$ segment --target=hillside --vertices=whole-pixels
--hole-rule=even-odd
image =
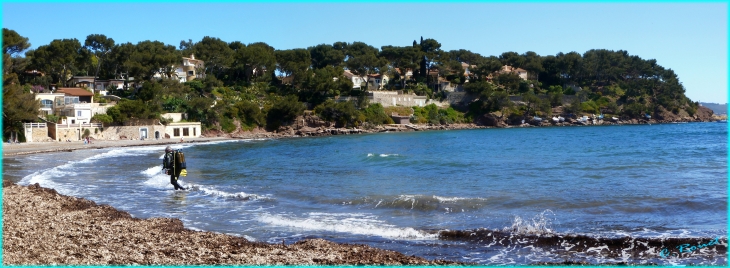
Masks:
[[[720,115],[726,115],[728,111],[727,103],[723,104],[714,103],[710,103],[700,102],[699,104],[708,108],[712,109],[715,114]]]

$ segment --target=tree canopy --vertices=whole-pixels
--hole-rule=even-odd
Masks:
[[[189,119],[203,122],[205,127],[232,127],[231,118],[238,118],[247,128],[283,126],[307,104],[310,109],[317,107],[341,125],[357,125],[369,120],[386,123],[377,107],[369,109],[364,97],[366,93],[355,88],[345,71],[369,81],[368,74],[389,75],[390,83],[382,85],[385,90],[403,90],[430,97],[444,98],[448,93],[441,92],[440,83],[449,83],[473,95],[473,101],[460,108],[468,116],[463,120],[494,112],[521,114],[550,114],[550,107],[564,106],[565,111],[610,113],[618,115],[635,116],[664,109],[677,113],[682,109],[692,114],[697,105],[685,96],[685,89],[674,70],[660,66],[655,59],[645,59],[622,50],[591,49],[582,54],[574,51],[552,55],[539,55],[532,50],[521,53],[510,51],[495,55],[483,55],[464,48],[445,51],[437,40],[423,37],[408,44],[383,45],[379,49],[362,41],[346,42],[342,41],[299,48],[278,49],[264,42],[225,41],[208,35],[197,41],[191,39],[180,41],[179,48],[156,41],[148,40],[136,43],[118,43],[103,34],[89,34],[83,44],[75,39],[57,39],[26,52],[30,45],[29,39],[12,30],[3,28],[4,94],[5,102],[23,106],[20,110],[8,107],[3,119],[10,126],[19,122],[35,120],[36,114],[24,92],[43,91],[52,83],[65,87],[72,76],[91,75],[100,79],[124,79],[130,86],[133,78],[137,88],[121,91],[126,99],[108,115],[115,121],[131,118],[153,118],[164,112],[178,111],[188,113]],[[171,79],[182,58],[192,56],[205,62],[205,68],[197,71],[205,77],[181,84]],[[420,110],[423,118],[428,117],[435,122],[450,122],[450,112],[430,108]],[[526,70],[528,75],[525,79],[512,72],[502,72],[505,65]],[[340,97],[351,97],[359,100],[351,104],[332,104],[328,102]],[[511,97],[529,100],[526,108],[511,102]],[[42,76],[29,74],[34,72],[46,74]],[[567,104],[577,99],[577,104]],[[348,115],[342,119],[338,114]],[[413,76],[405,75],[410,70]]]

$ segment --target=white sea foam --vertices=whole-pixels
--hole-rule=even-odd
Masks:
[[[78,166],[92,164],[102,159],[118,157],[122,157],[138,155],[148,153],[154,149],[147,147],[136,147],[134,148],[122,148],[114,149],[76,161],[70,161],[64,164],[45,170],[35,172],[25,177],[19,181],[19,185],[27,185],[37,183],[43,187],[52,188],[63,194],[73,195],[77,192],[75,187],[66,187],[53,181],[53,178],[68,177],[78,176]]]
[[[486,200],[486,198],[476,197],[477,198],[463,197],[445,197],[433,195],[432,197],[442,203],[447,203],[460,201],[473,199],[478,200]]]
[[[231,198],[248,200],[271,199],[267,196],[262,196],[254,194],[251,194],[243,192],[231,193],[219,190],[214,188],[214,187],[202,185],[192,185],[190,186],[202,192],[207,195],[226,198]]]
[[[546,210],[541,213],[535,216],[530,220],[524,220],[519,216],[515,216],[512,225],[503,229],[503,231],[511,232],[517,234],[550,234],[555,232],[551,228],[553,219],[549,218],[546,214],[551,213],[554,219],[554,213],[550,210]]]
[[[270,140],[266,138],[253,138],[251,139],[239,139],[229,140],[215,141],[211,141],[203,143],[200,144],[203,144],[208,145],[217,144],[232,143],[257,141]]]
[[[160,167],[154,167],[156,168],[151,168],[141,172],[141,173],[145,174],[149,178],[142,184],[147,187],[160,190],[168,189],[168,188],[172,189],[170,183],[170,176],[159,172],[150,172],[150,170],[154,170]],[[183,181],[179,179],[179,184],[184,185]],[[146,174],[149,172],[151,174]]]
[[[42,187],[55,189],[58,193],[69,195],[73,195],[75,192],[72,187],[67,187],[61,184],[57,183],[52,180],[53,177],[72,176],[76,173],[63,171],[57,167],[49,169],[42,171],[38,171],[26,176],[17,183],[20,185],[29,185],[37,183]]]
[[[408,227],[404,228],[391,225],[363,214],[345,214],[323,213],[308,213],[305,218],[300,218],[289,216],[262,214],[256,220],[270,225],[300,229],[305,232],[312,231],[325,231],[343,233],[347,233],[359,235],[376,236],[392,239],[414,240],[437,239],[437,234],[431,234]]]
[[[102,159],[120,157],[124,157],[142,155],[155,151],[155,149],[148,147],[131,147],[127,148],[116,148],[109,151],[86,158],[77,162],[81,164],[90,164]]]
[[[389,157],[400,156],[399,154],[378,154],[377,156],[385,158],[385,157]],[[377,155],[373,153],[369,153],[368,152],[367,157],[373,157]]]

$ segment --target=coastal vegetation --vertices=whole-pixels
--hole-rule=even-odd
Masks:
[[[437,124],[470,123],[485,115],[499,115],[500,120],[537,116],[548,117],[558,106],[563,115],[604,114],[625,118],[634,118],[666,112],[691,117],[697,112],[698,104],[685,96],[685,89],[672,69],[662,67],[653,59],[646,60],[622,50],[593,49],[583,53],[573,52],[542,56],[530,51],[524,53],[510,52],[486,56],[464,49],[445,51],[437,40],[421,38],[403,46],[388,45],[377,48],[362,42],[338,42],[293,49],[277,49],[263,42],[246,43],[207,36],[196,42],[182,40],[178,47],[148,40],[136,43],[118,43],[103,34],[91,34],[82,42],[76,39],[57,39],[31,50],[29,39],[12,30],[3,28],[3,133],[18,132],[22,122],[36,121],[39,104],[30,93],[49,92],[52,87],[68,87],[72,76],[91,76],[97,79],[119,79],[124,81],[124,88],[109,87],[108,93],[122,98],[104,115],[96,115],[93,120],[107,124],[120,124],[129,119],[160,119],[161,114],[172,112],[186,113],[188,121],[200,121],[204,128],[228,132],[258,128],[275,130],[288,124],[308,110],[339,127],[363,127],[394,123],[381,104],[367,102],[368,75],[380,74],[391,77],[381,90],[400,91],[443,101],[448,95],[440,85],[449,83],[472,96],[468,103],[442,108],[432,105],[411,108],[411,122]],[[175,66],[191,55],[205,62],[205,67],[196,71],[205,77],[181,83],[175,78]],[[345,72],[364,79],[361,85],[355,85]],[[512,71],[503,71],[507,68],[526,70],[526,78]],[[98,96],[95,100],[106,101]]]

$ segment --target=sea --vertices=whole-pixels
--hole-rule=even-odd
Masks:
[[[234,235],[254,241],[289,244],[305,239],[320,238],[341,243],[362,244],[430,259],[440,259],[482,265],[527,265],[551,263],[697,265],[727,265],[728,183],[728,124],[712,123],[485,129],[405,132],[271,139],[249,139],[172,145],[185,153],[188,175],[179,182],[189,190],[175,191],[161,168],[164,145],[98,149],[4,157],[3,177],[21,185],[35,184],[123,210],[138,218],[179,218],[189,229]]]

